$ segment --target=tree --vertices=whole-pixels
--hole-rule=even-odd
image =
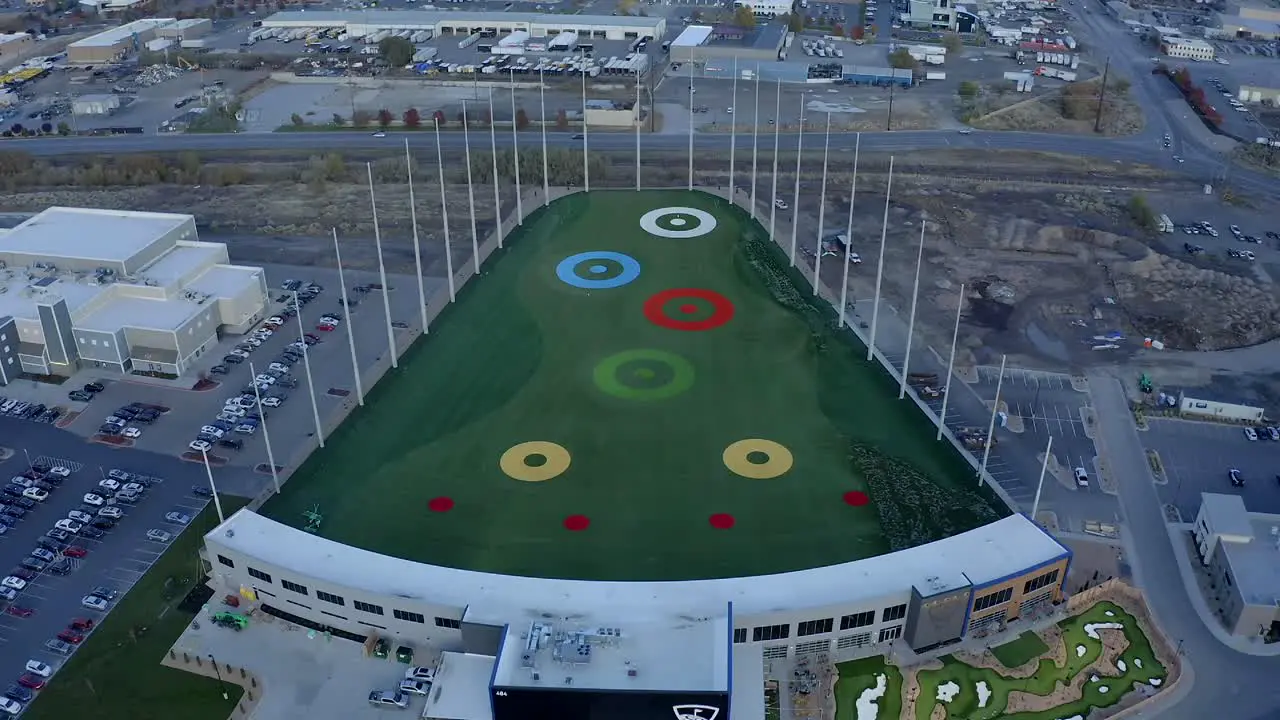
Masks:
[[[980,87],[977,82],[971,81],[964,81],[959,84],[958,95],[963,98],[970,99],[977,97],[980,91]]]
[[[353,113],[352,123],[355,127],[360,128],[366,127],[369,123],[371,119],[370,114],[366,111],[358,110]]]
[[[41,125],[40,129],[42,134],[48,134],[52,133],[53,129],[53,124],[46,122]]]
[[[963,41],[957,33],[948,33],[943,37],[942,42],[943,46],[950,55],[957,56],[963,52],[964,48]]]
[[[793,13],[786,16],[786,20],[789,31],[797,33],[802,32],[804,28],[804,18],[798,13]]]
[[[563,108],[557,111],[556,122],[556,129],[562,131],[568,128],[568,121],[566,112]]]
[[[379,55],[392,67],[402,67],[412,62],[415,49],[412,43],[406,38],[391,36],[382,39],[378,44]]]
[[[409,108],[403,115],[403,123],[405,127],[415,129],[421,127],[421,117],[419,111],[415,108]]]
[[[843,25],[837,22],[832,29],[832,34],[838,36],[844,36],[845,33]]]
[[[889,54],[889,60],[892,67],[898,69],[909,69],[914,70],[918,68],[919,64],[917,60],[911,56],[909,50],[905,48],[901,48]]]
[[[335,113],[332,116],[331,123],[336,126],[344,126],[346,122],[345,118],[341,114]]]
[[[306,123],[305,119],[298,113],[293,113],[290,118],[293,126],[298,127],[303,127]]]
[[[436,110],[432,116],[434,124],[441,128],[445,127],[447,120],[445,113],[441,110]]]
[[[1144,195],[1140,194],[1136,194],[1130,198],[1127,208],[1131,218],[1135,224],[1144,229],[1150,230],[1155,228],[1156,224],[1156,218]]]
[[[732,21],[734,25],[752,30],[756,25],[756,18],[751,9],[745,6],[737,6],[734,11]]]
[[[517,130],[522,130],[528,127],[530,123],[527,113],[523,108],[519,108],[516,113],[514,122]]]
[[[865,28],[861,25],[857,25],[850,29],[850,37],[855,41],[864,39],[865,34]]]
[[[62,136],[67,136],[71,134],[71,129],[69,125],[65,122],[59,122],[57,129],[58,134]]]
[[[384,108],[378,111],[377,116],[377,120],[380,127],[385,130],[390,126],[393,121],[394,117],[390,111]]]

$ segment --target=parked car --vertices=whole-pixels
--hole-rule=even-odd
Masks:
[[[62,655],[70,655],[74,648],[72,645],[59,639],[52,639],[47,641],[44,645],[46,649],[54,653]]]
[[[165,520],[172,523],[182,525],[187,525],[191,520],[190,516],[180,512],[174,511],[165,514]]]
[[[172,535],[165,531],[153,528],[148,530],[146,534],[146,538],[151,541],[161,543],[167,543],[172,539]]]
[[[75,390],[68,393],[68,398],[73,401],[82,402],[89,402],[93,400],[94,394],[80,390]]]
[[[106,611],[108,607],[108,601],[100,597],[93,595],[89,595],[82,598],[81,605],[85,608],[97,611]]]
[[[402,709],[407,708],[409,704],[407,696],[398,691],[392,690],[375,690],[369,694],[368,698],[370,705],[386,707],[390,706]]]

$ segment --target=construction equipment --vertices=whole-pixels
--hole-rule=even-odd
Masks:
[[[248,618],[237,613],[223,611],[214,614],[211,620],[217,626],[229,628],[239,631],[248,627],[249,622]]]

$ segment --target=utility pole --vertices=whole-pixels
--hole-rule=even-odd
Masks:
[[[1108,55],[1104,68],[1095,119],[1094,129],[1095,133],[1101,133],[1101,122],[1109,71],[1110,58]]]
[[[896,86],[896,78],[890,83],[890,93],[888,107],[888,114],[886,124],[886,131],[892,131],[892,115],[893,109],[894,93]]]

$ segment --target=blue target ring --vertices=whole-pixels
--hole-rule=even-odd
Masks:
[[[616,288],[632,282],[640,276],[641,270],[640,263],[635,258],[621,253],[606,251],[591,251],[573,255],[561,261],[556,268],[556,274],[561,281],[573,287],[584,289],[607,289]],[[589,279],[578,276],[575,270],[580,264],[590,261],[611,261],[621,265],[621,272],[613,277],[601,279]],[[598,274],[607,270],[606,266],[595,264],[587,268],[591,273]]]

